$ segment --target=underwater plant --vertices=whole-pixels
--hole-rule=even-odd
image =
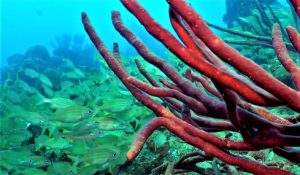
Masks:
[[[205,161],[212,161],[213,167],[221,161],[229,165],[233,165],[246,172],[257,174],[292,174],[289,170],[281,167],[281,163],[271,162],[260,162],[256,159],[264,159],[269,152],[262,152],[258,150],[270,149],[274,153],[285,159],[285,164],[299,164],[300,160],[300,127],[299,123],[300,101],[300,68],[290,57],[282,38],[279,24],[272,24],[272,43],[278,58],[293,80],[294,88],[289,87],[270,75],[257,64],[251,60],[245,57],[214,34],[198,13],[188,4],[183,0],[168,0],[170,7],[170,19],[173,27],[182,42],[178,41],[169,31],[160,26],[136,0],[121,0],[124,6],[135,16],[151,35],[161,42],[175,55],[189,67],[184,75],[179,74],[171,65],[154,55],[136,35],[126,28],[121,20],[120,13],[116,11],[112,11],[112,20],[116,29],[138,52],[144,59],[158,68],[173,82],[163,80],[165,87],[161,87],[143,67],[137,62],[139,70],[152,85],[135,78],[126,71],[126,67],[122,64],[118,50],[114,48],[113,52],[109,51],[91,25],[86,13],[82,13],[82,22],[87,33],[99,52],[113,71],[135,98],[155,113],[157,117],[153,119],[139,132],[127,153],[127,163],[131,162],[138,156],[146,141],[155,130],[162,126],[187,143],[203,151],[189,154],[180,161],[165,166],[166,174],[172,174],[175,170],[182,171],[191,171],[198,172],[196,164]],[[294,48],[300,54],[300,34],[292,27],[287,27],[287,33]],[[281,117],[269,111],[270,106],[275,109],[280,106],[284,106],[295,111],[296,116]],[[236,135],[228,134],[222,137],[212,133],[214,131],[230,131],[241,136],[241,141],[237,141]],[[299,1],[291,1],[299,15]],[[167,107],[153,99],[149,96],[159,97]],[[239,173],[228,167],[226,172]],[[221,60],[234,67],[238,72],[232,69]],[[193,162],[186,159],[198,156]],[[247,154],[257,150],[258,154]]]
[[[244,13],[240,17],[233,13],[233,17],[235,17],[235,23],[226,22],[232,27],[226,28],[206,22],[209,26],[224,33],[222,35],[223,40],[235,48],[243,55],[249,58],[257,63],[265,70],[276,78],[289,86],[293,86],[291,78],[282,66],[276,56],[272,43],[272,23],[278,23],[281,31],[283,32],[283,40],[293,60],[298,64],[299,59],[293,59],[297,57],[292,54],[297,54],[295,49],[290,41],[289,42],[288,36],[284,28],[290,25],[295,27],[299,31],[300,24],[299,23],[299,19],[293,11],[290,11],[288,6],[284,6],[278,2],[263,1],[260,3],[254,0],[249,1],[241,1],[237,2],[231,1],[227,1],[228,4],[241,6],[236,13]],[[246,12],[242,11],[246,8]]]

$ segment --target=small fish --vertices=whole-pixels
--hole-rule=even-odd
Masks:
[[[112,98],[108,99],[104,99],[103,102],[103,103],[100,107],[100,109],[108,112],[113,113],[124,112],[126,110],[130,109],[134,104],[134,99],[130,98]]]
[[[16,165],[20,166],[31,167],[44,167],[50,165],[50,160],[49,160],[44,157],[40,156],[33,155],[26,158],[22,158],[22,159],[20,158]]]
[[[72,146],[70,143],[63,138],[59,136],[51,138],[45,135],[41,135],[35,139],[35,150],[39,150],[40,148],[45,147],[48,149],[59,150],[69,148]]]
[[[65,150],[72,153],[73,156],[74,154],[74,156],[86,154],[89,150],[90,147],[86,144],[88,143],[84,141],[77,141],[72,143],[72,147],[71,147]]]
[[[40,75],[41,74],[32,69],[28,68],[24,69],[25,76],[26,75],[31,78],[39,78]]]
[[[114,143],[105,143],[107,144],[98,145],[90,149],[92,151],[96,152],[100,150],[105,149],[111,150],[116,154],[111,158],[115,159],[120,155],[120,151],[121,151],[119,146],[115,146]]]
[[[89,145],[91,145],[93,147],[99,147],[99,145],[102,146],[100,145],[105,145],[113,143],[120,143],[123,139],[115,135],[105,134],[102,138],[98,139],[97,139]]]
[[[251,23],[249,24],[253,23],[253,18],[249,17],[239,17],[239,20],[245,23],[249,23],[247,24]]]
[[[68,68],[72,69],[72,71],[66,73],[62,76],[66,76],[68,78],[83,78],[85,76],[83,72],[79,69],[77,68],[76,67],[70,59],[63,59],[63,60],[65,64]]]
[[[7,99],[13,103],[17,104],[22,102],[22,98],[23,96],[15,91],[11,90],[7,90],[5,94],[3,94]]]
[[[25,81],[19,79],[15,81],[15,82],[18,86],[19,87],[23,89],[25,91],[30,92],[28,93],[32,94],[36,92],[36,89],[29,86]]]
[[[78,174],[76,175],[85,175],[92,174],[96,174],[97,170],[98,172],[98,167],[94,165],[89,165],[91,166],[79,167],[78,168]]]
[[[27,168],[29,167],[26,168],[21,170],[17,170],[15,174],[14,172],[14,175],[47,175],[49,174],[45,171],[41,169],[35,168]]]
[[[75,69],[75,66],[71,60],[66,58],[64,58],[63,61],[66,66],[73,69],[74,67]]]
[[[97,165],[100,166],[109,163],[109,161],[113,160],[113,159],[117,158],[118,154],[112,150],[105,148],[103,149],[99,149],[91,151],[81,157],[80,160],[83,163],[88,163],[93,165]]]
[[[102,117],[100,118],[95,118],[91,120],[86,123],[77,125],[78,128],[76,130],[77,132],[81,132],[86,131],[93,129],[96,129],[104,131],[109,131],[124,130],[128,130],[132,129],[130,126],[130,125],[123,121],[112,117]]]
[[[130,126],[126,123],[125,122],[112,117],[103,117],[99,119],[99,129],[102,130],[106,131],[121,130],[125,130],[130,128]]]
[[[44,91],[46,95],[50,97],[54,95],[54,91],[52,89],[45,85],[42,85],[43,91]]]
[[[13,113],[8,117],[13,118],[17,118],[27,122],[27,127],[32,124],[33,125],[42,126],[46,126],[47,122],[47,118],[39,113],[37,112],[31,112],[26,110],[19,106],[14,106],[14,113]]]
[[[28,124],[17,118],[1,118],[0,121],[1,126],[0,127],[0,134],[5,135],[14,134],[23,133],[29,126]]]
[[[41,105],[45,103],[47,103],[51,104],[51,108],[56,109],[66,108],[72,106],[76,105],[77,104],[73,101],[67,98],[60,98],[62,97],[53,98],[49,99],[45,97],[45,98],[40,101],[37,105]]]
[[[59,175],[73,175],[77,174],[77,170],[75,169],[78,169],[74,166],[70,164],[72,163],[68,162],[64,162],[60,161],[61,162],[55,162],[51,164],[53,165],[50,165],[47,169],[48,174]]]
[[[39,78],[42,83],[47,86],[52,88],[53,86],[53,85],[50,79],[46,76],[42,74],[41,73]]]
[[[160,132],[157,134],[156,135],[154,138],[154,142],[153,140],[155,148],[156,150],[157,148],[162,146],[167,142],[167,138],[166,135],[161,132]]]
[[[20,131],[15,131],[15,133],[1,133],[0,136],[0,148],[3,149],[10,147],[16,147],[22,145],[22,143],[32,137],[32,133],[27,130],[24,130]]]
[[[61,136],[67,138],[74,140],[92,140],[98,138],[100,138],[104,136],[104,133],[99,131],[95,132],[91,132],[88,134],[79,135],[75,134],[77,135],[70,133],[72,134],[67,134]]]
[[[94,110],[78,105],[74,105],[65,108],[59,109],[57,109],[52,117],[49,117],[50,120],[54,121],[58,121],[68,123],[74,123],[79,122],[88,118],[92,116],[94,112],[92,111]]]
[[[70,78],[71,79],[75,79],[82,78],[82,76],[78,74],[74,71],[70,71],[66,73],[63,73],[63,77]]]
[[[151,115],[153,114],[151,110],[150,110],[144,106],[135,106],[134,109],[126,111],[126,113],[122,114],[122,119],[127,120],[131,120],[132,118],[141,117],[147,117],[145,116]]]
[[[0,156],[3,162],[4,161],[5,161],[10,164],[13,165],[21,167],[28,167],[35,168],[42,167],[50,165],[50,161],[46,158],[42,156],[33,155],[32,152],[22,151],[5,150],[0,152]]]
[[[110,166],[112,163],[113,165],[115,161],[120,158],[121,152],[121,150],[117,147],[113,145],[110,143],[102,145],[98,145],[98,147],[93,147],[88,151],[90,152],[86,154],[82,157],[81,156],[81,160],[85,160],[85,162],[87,162],[93,165],[97,165],[98,171],[100,171],[104,170]],[[98,154],[90,155],[89,153],[96,153]],[[84,163],[83,161],[82,163]]]

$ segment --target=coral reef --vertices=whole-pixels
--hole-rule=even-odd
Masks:
[[[135,98],[155,113],[157,117],[153,119],[139,132],[127,153],[127,164],[134,160],[142,149],[146,141],[155,130],[162,126],[187,143],[203,151],[189,154],[180,161],[168,163],[164,168],[167,174],[172,174],[175,170],[185,172],[192,171],[201,173],[201,168],[196,165],[200,162],[212,161],[213,167],[223,166],[224,171],[236,173],[237,170],[225,165],[233,165],[246,172],[257,174],[291,174],[290,170],[282,166],[290,161],[296,164],[300,162],[300,134],[299,116],[300,108],[300,68],[290,57],[282,37],[280,25],[276,23],[272,25],[272,41],[273,47],[280,62],[290,75],[294,85],[294,90],[269,74],[254,62],[241,54],[213,33],[200,15],[195,12],[192,7],[183,0],[168,0],[170,7],[170,19],[172,25],[182,42],[178,41],[170,32],[159,25],[136,0],[121,0],[124,6],[136,17],[149,33],[163,44],[190,68],[186,70],[185,75],[179,74],[171,65],[154,55],[137,36],[123,25],[119,12],[112,12],[112,20],[116,29],[138,52],[144,59],[161,70],[170,79],[161,81],[167,87],[161,87],[142,66],[137,62],[139,70],[151,84],[144,83],[127,72],[125,67],[121,62],[118,50],[114,49],[113,53],[108,50],[91,25],[86,13],[82,13],[82,22],[87,33],[94,44],[109,66]],[[282,118],[270,112],[267,107],[275,108],[285,106],[295,111],[297,117],[290,117]],[[299,33],[290,26],[286,31],[297,53],[299,43]],[[270,151],[282,157],[287,161],[283,163],[269,162],[260,162]],[[231,134],[222,137],[212,133],[216,131],[231,131],[235,134],[239,133],[241,137],[240,141],[231,138]],[[291,0],[299,16],[299,3]],[[160,97],[164,105],[155,100],[151,96]],[[213,168],[207,174],[216,174],[217,168]],[[229,67],[228,64],[235,68],[237,72]],[[218,162],[220,160],[226,164],[224,165]],[[259,150],[270,149],[265,152]],[[256,155],[253,151],[259,151]]]

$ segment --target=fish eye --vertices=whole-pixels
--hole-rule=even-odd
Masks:
[[[94,112],[90,109],[86,112],[88,112],[88,114],[92,114]]]
[[[113,155],[114,159],[117,155],[115,152]]]

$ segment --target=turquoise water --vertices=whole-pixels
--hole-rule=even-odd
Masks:
[[[205,155],[196,148],[186,143],[163,127],[157,129],[148,140],[137,159],[129,164],[126,158],[126,154],[137,133],[157,115],[136,99],[131,94],[110,68],[98,52],[85,31],[81,19],[81,13],[86,11],[93,26],[109,50],[113,50],[113,43],[117,42],[120,50],[120,60],[130,75],[145,82],[133,59],[138,59],[142,65],[158,83],[161,78],[170,81],[166,75],[144,60],[138,53],[115,29],[111,20],[111,10],[119,11],[126,26],[139,37],[151,51],[165,61],[183,76],[189,67],[179,59],[159,41],[150,35],[134,16],[117,0],[1,0],[1,11],[0,108],[0,175],[46,175],[141,174],[164,174],[168,163],[177,161],[188,153],[197,151],[198,158],[205,157],[205,161],[200,161],[194,165],[196,170],[190,171],[185,174],[235,174],[248,174],[245,170],[227,164],[215,158]],[[266,25],[252,1],[204,0],[188,0],[187,2],[208,22],[222,28],[270,38],[273,26]],[[212,31],[245,56],[253,60],[270,74],[290,87],[295,89],[292,79],[277,59],[271,42],[263,43],[253,39],[245,38],[211,27]],[[236,155],[245,157],[265,165],[273,166],[297,174],[300,170],[297,164],[274,154],[271,148],[255,152],[235,152]],[[284,28],[289,25],[299,29],[299,18],[294,17],[290,8],[286,1],[264,0],[262,6],[272,23],[276,21],[267,6],[271,7]],[[139,2],[158,23],[180,40],[170,23],[168,2],[161,0],[140,0]],[[295,117],[300,114],[286,106],[265,108],[280,117]],[[208,128],[214,130],[211,133],[221,138],[229,138],[236,141],[244,138],[237,132],[218,130],[218,128]],[[154,100],[180,118],[182,112],[162,98],[152,96]],[[289,45],[288,50],[292,59],[299,67],[300,61],[299,55],[285,34],[284,39]],[[201,87],[214,100],[223,103],[217,96]],[[199,82],[192,81],[194,87],[200,87]],[[185,169],[176,167],[176,174]],[[198,115],[194,110],[191,115]],[[254,19],[256,14],[260,20]]]
[[[137,20],[133,18],[118,0],[99,0],[95,1],[91,0],[65,0],[61,1],[57,0],[45,0],[41,1],[35,0],[3,0],[1,3],[1,58],[1,64],[6,64],[6,58],[16,53],[24,53],[31,45],[40,44],[46,46],[50,52],[54,49],[51,44],[57,36],[67,34],[72,36],[76,35],[83,36],[85,42],[90,44],[84,31],[81,22],[80,15],[82,11],[86,11],[90,16],[91,20],[95,20],[94,25],[99,31],[106,34],[103,39],[107,45],[111,45],[115,41],[120,42],[120,48],[122,53],[130,55],[136,53],[122,38],[114,29],[111,20],[111,16],[110,11],[117,10],[121,12],[123,18],[130,27],[141,36],[158,46],[155,47],[149,46],[157,51],[164,50],[162,46],[146,33],[142,26],[138,24]],[[211,1],[207,0],[202,3],[192,0],[191,3],[205,16],[207,20],[212,21],[216,24],[223,25],[222,19],[222,15],[225,11],[225,5],[224,1],[220,0]],[[168,12],[168,7],[166,2],[158,0],[151,1],[143,0],[141,2],[157,20],[161,24],[168,28],[171,28],[167,14]],[[211,9],[216,6],[221,12],[216,15]],[[164,55],[163,51],[159,51],[160,55]],[[165,15],[160,14],[164,11]],[[159,6],[159,12],[157,9]]]

